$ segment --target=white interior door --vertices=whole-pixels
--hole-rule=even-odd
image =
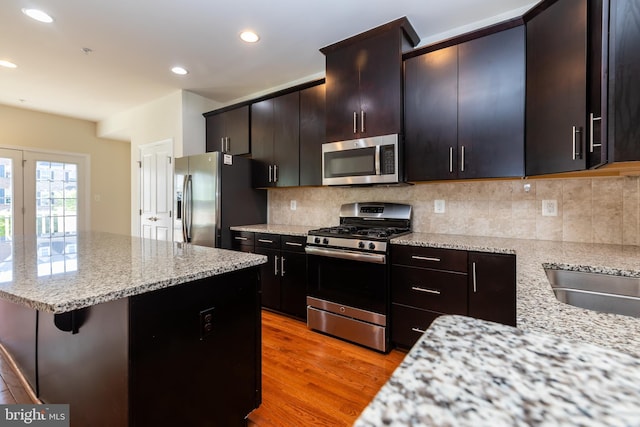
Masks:
[[[157,240],[171,240],[173,226],[171,220],[173,202],[172,191],[173,174],[172,155],[172,141],[163,141],[163,142],[146,145],[141,147],[140,156],[140,175],[141,190],[140,199],[141,203],[140,214],[140,223],[141,237]]]

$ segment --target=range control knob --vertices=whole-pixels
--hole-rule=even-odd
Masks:
[[[375,244],[372,242],[370,242],[368,246],[368,247],[370,250],[374,250],[375,248]]]
[[[319,244],[321,240],[320,237],[315,237],[314,242],[314,243]]]
[[[325,237],[322,242],[324,244],[329,244],[329,239]]]
[[[361,241],[358,243],[358,247],[362,249],[366,248],[365,247],[365,243]]]

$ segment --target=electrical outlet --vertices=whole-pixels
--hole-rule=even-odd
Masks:
[[[290,203],[290,210],[295,211],[297,208],[297,201],[295,200],[291,200]]]
[[[557,216],[558,214],[557,201],[555,200],[542,200],[542,216]]]
[[[203,340],[214,332],[214,314],[215,306],[207,309],[200,312],[200,340]]]
[[[446,207],[445,200],[439,199],[435,200],[434,201],[434,213],[445,213]]]

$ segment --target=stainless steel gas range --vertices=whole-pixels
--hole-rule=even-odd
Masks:
[[[373,202],[343,204],[340,211],[340,225],[309,231],[305,250],[308,256],[308,277],[307,322],[310,328],[384,352],[389,350],[390,265],[389,260],[390,239],[411,232],[412,206],[403,204]]]

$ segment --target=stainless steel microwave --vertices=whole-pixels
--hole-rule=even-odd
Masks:
[[[399,139],[397,134],[388,135],[344,141],[326,143],[322,145],[322,169],[323,173],[322,184],[328,185],[374,184],[397,183],[399,179],[398,162],[399,155],[398,146]]]

